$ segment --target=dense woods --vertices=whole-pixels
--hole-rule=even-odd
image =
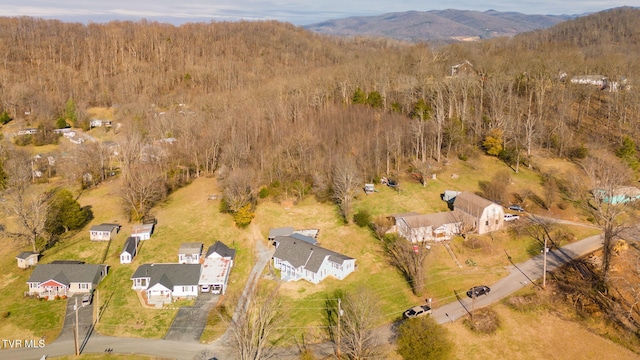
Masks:
[[[1,18],[0,112],[26,127],[54,128],[62,120],[80,128],[89,129],[89,107],[115,108],[114,122],[120,124],[117,145],[89,142],[62,150],[71,155],[45,174],[63,175],[74,183],[92,187],[117,168],[125,183],[139,185],[142,193],[133,194],[130,186],[121,195],[132,218],[140,218],[163,195],[198,176],[215,174],[226,181],[225,199],[229,211],[236,212],[256,200],[259,189],[265,186],[273,195],[295,198],[313,194],[322,199],[336,199],[337,175],[367,181],[408,171],[425,175],[450,158],[468,159],[480,150],[499,157],[516,169],[527,165],[531,152],[544,151],[553,156],[581,158],[591,151],[618,151],[626,139],[634,149],[640,125],[640,94],[638,84],[640,26],[634,20],[640,16],[640,9],[620,8],[562,23],[552,28],[508,38],[443,46],[401,43],[385,39],[335,38],[317,35],[281,22],[196,23],[177,26],[144,21],[86,25],[30,18]],[[596,74],[609,79],[609,87],[571,83],[571,77]],[[5,164],[17,153],[10,134],[4,133],[1,158]],[[348,204],[348,196],[338,203]]]

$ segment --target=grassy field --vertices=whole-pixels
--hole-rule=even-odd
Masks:
[[[638,359],[640,356],[625,348],[616,344],[609,340],[595,334],[578,323],[567,319],[557,312],[547,309],[542,309],[530,312],[525,312],[514,310],[502,304],[497,304],[491,308],[497,312],[501,326],[495,334],[479,334],[471,331],[460,321],[444,325],[449,334],[449,338],[454,344],[454,350],[453,359],[513,359],[517,360],[544,359],[570,360],[575,359],[593,360],[610,359]]]
[[[480,283],[491,284],[507,274],[505,267],[509,264],[505,251],[517,262],[529,258],[537,245],[534,240],[509,229],[484,236],[475,236],[472,244],[462,239],[453,240],[450,245],[462,267],[458,266],[442,245],[432,245],[427,259],[426,292],[420,297],[413,295],[405,279],[387,261],[381,245],[368,229],[343,224],[333,203],[319,203],[310,196],[293,206],[284,206],[267,199],[260,201],[253,224],[265,239],[271,227],[320,228],[319,241],[322,246],[357,259],[357,270],[343,281],[328,279],[318,285],[302,282],[281,284],[279,292],[283,300],[282,311],[286,316],[291,342],[304,334],[307,341],[321,341],[327,337],[324,321],[324,303],[337,289],[349,291],[365,285],[379,298],[384,322],[396,321],[405,309],[430,297],[436,307],[454,300],[454,291],[461,291]],[[255,239],[250,229],[241,230],[235,227],[230,216],[219,212],[219,200],[208,200],[208,195],[220,192],[214,178],[201,178],[176,192],[152,211],[159,223],[151,240],[143,242],[137,258],[129,265],[119,265],[118,256],[133,224],[126,223],[115,195],[117,180],[110,181],[95,189],[82,193],[79,200],[82,205],[90,205],[94,212],[95,220],[76,235],[51,249],[42,261],[47,262],[56,259],[80,259],[90,262],[105,262],[111,266],[109,275],[99,286],[99,302],[103,312],[97,331],[108,335],[159,338],[166,333],[177,309],[144,309],[131,286],[130,276],[140,264],[150,262],[177,262],[177,249],[182,242],[202,242],[207,247],[219,239],[237,250],[237,256],[223,304],[231,312],[243,289],[254,261]],[[400,192],[384,186],[376,185],[377,192],[371,195],[360,194],[354,204],[354,211],[367,210],[374,216],[413,211],[423,213],[447,211],[447,205],[439,197],[446,190],[478,190],[480,180],[489,180],[495,172],[507,169],[505,165],[493,158],[481,157],[468,162],[454,161],[439,171],[436,179],[430,179],[425,187],[409,177],[400,177]],[[4,317],[0,324],[0,336],[19,334],[25,338],[46,336],[54,339],[62,323],[64,301],[45,302],[21,298],[30,271],[17,271],[13,257],[22,247],[14,244],[0,251],[0,308]],[[89,241],[87,231],[89,226],[102,222],[117,222],[124,226],[112,243]],[[508,194],[526,189],[541,191],[539,174],[522,168],[518,174],[513,173]],[[210,315],[210,324],[205,330],[202,341],[207,342],[214,340],[225,330],[226,324],[217,320],[216,313]],[[593,229],[563,225],[560,230],[572,234],[577,239],[596,233]],[[554,207],[554,216],[579,221],[579,214],[569,206],[563,210]],[[277,281],[265,276],[261,281],[265,287],[274,287]],[[481,338],[463,346],[473,349],[489,339]],[[548,214],[533,204],[528,204],[527,211]],[[449,324],[450,332],[457,333],[456,324]],[[471,350],[466,351],[457,358],[470,356]],[[43,314],[45,322],[33,314]],[[518,347],[509,345],[510,352]]]

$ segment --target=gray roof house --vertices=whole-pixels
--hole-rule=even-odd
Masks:
[[[348,275],[355,270],[355,259],[290,236],[277,236],[275,240],[276,249],[273,258],[275,268],[280,270],[281,278],[286,281],[296,281],[302,279],[306,280],[314,284],[317,284],[328,276],[332,276],[340,280],[344,279]]]
[[[120,225],[108,223],[104,223],[99,225],[95,225],[90,228],[90,240],[95,241],[108,241],[114,238],[117,233],[118,233],[120,229]]]
[[[153,305],[160,306],[164,304],[168,304],[179,298],[192,298],[198,296],[198,285],[201,272],[201,264],[143,264],[137,268],[131,278],[134,290],[146,291],[148,303]]]
[[[236,250],[228,247],[227,245],[220,241],[216,241],[216,243],[207,249],[205,257],[208,258],[225,258],[230,260],[233,262],[235,258]]]
[[[26,269],[37,264],[38,263],[39,253],[30,251],[25,251],[16,256],[17,261],[17,265],[19,268]]]
[[[459,232],[460,220],[455,217],[453,212],[440,212],[442,213],[404,215],[395,217],[396,221],[396,227],[398,234],[412,242],[437,241],[447,240]]]
[[[179,249],[178,254],[178,262],[181,264],[196,264],[200,263],[200,259],[203,252],[203,244],[198,242],[191,242],[187,243],[182,243]]]
[[[504,208],[493,202],[468,191],[464,191],[455,197],[453,205],[455,216],[463,223],[467,223],[462,225],[475,229],[478,234],[482,234],[493,231],[502,229],[504,224]]]
[[[77,293],[90,293],[107,274],[108,270],[108,265],[90,264],[63,263],[61,264],[38,264],[27,281],[29,289],[29,294],[52,299],[56,296],[70,296]]]

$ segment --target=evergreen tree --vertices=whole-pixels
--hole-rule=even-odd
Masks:
[[[357,88],[354,93],[353,97],[352,98],[352,102],[355,104],[366,104],[367,100],[367,98],[364,92],[361,88]]]
[[[72,193],[68,190],[62,189],[56,191],[50,202],[46,219],[45,226],[46,231],[52,235],[59,235],[71,230],[79,229],[83,226],[92,218],[92,214],[90,210],[81,207],[79,203],[74,199]]]
[[[65,107],[64,121],[65,120],[72,124],[77,125],[77,112],[76,105],[73,99],[73,98],[70,97],[67,101]]]

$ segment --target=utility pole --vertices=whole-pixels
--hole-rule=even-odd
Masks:
[[[342,313],[341,304],[341,300],[342,299],[338,298],[338,313],[337,332],[336,336],[337,342],[336,340],[337,344],[336,354],[338,359],[342,358],[341,357],[341,340],[340,336],[341,330],[341,317]]]
[[[96,298],[93,305],[96,309],[96,319],[95,321],[97,326],[100,316],[99,297],[99,293],[97,289],[95,290],[96,296]]]
[[[79,331],[78,324],[78,313],[79,309],[78,304],[77,297],[75,297],[75,326],[74,330],[75,334],[74,338],[75,342],[75,352],[76,356],[79,356],[79,342],[78,335]]]
[[[544,236],[545,241],[544,239],[543,259],[543,281],[542,288],[544,289],[546,288],[546,284],[547,264],[547,249],[548,251],[547,242],[547,236]]]

